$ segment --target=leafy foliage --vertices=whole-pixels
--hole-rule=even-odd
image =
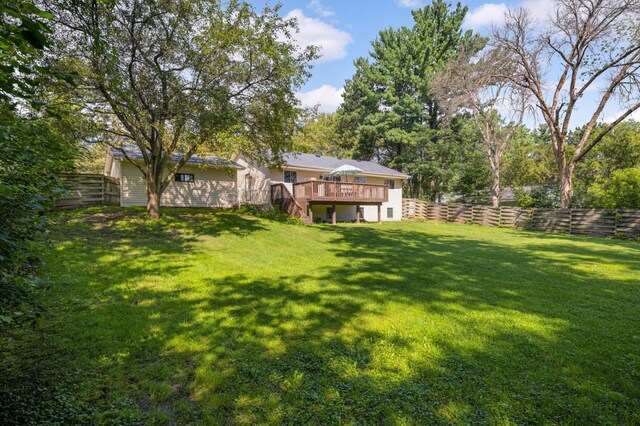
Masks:
[[[334,113],[322,113],[308,120],[301,128],[293,134],[292,145],[294,151],[299,152],[319,154],[347,158],[351,156],[349,141],[345,141],[339,131],[338,124],[338,116]]]
[[[19,319],[32,319],[38,310],[27,303],[30,291],[39,283],[34,274],[38,259],[39,248],[34,243],[37,234],[44,230],[45,220],[43,211],[49,199],[58,195],[62,192],[58,173],[72,168],[75,153],[73,144],[53,132],[46,121],[41,118],[21,116],[5,107],[0,110],[0,321],[9,322]]]
[[[533,188],[531,191],[527,191],[522,188],[515,188],[514,192],[516,200],[516,205],[520,207],[537,208],[558,208],[560,204],[559,188],[555,185],[545,185],[538,188]]]
[[[591,205],[613,209],[640,209],[640,168],[630,168],[628,169],[619,169],[612,172],[610,178],[594,184],[588,188],[587,193]]]
[[[530,130],[526,128],[521,128],[515,133],[512,141],[505,153],[503,160],[503,179],[506,187],[511,187],[544,184],[553,181],[557,175],[557,171],[552,151],[550,146],[551,142],[546,126],[543,126],[536,130]]]
[[[18,99],[31,99],[41,76],[49,71],[44,67],[35,65],[34,58],[38,56],[40,51],[49,45],[48,37],[51,31],[47,21],[55,17],[52,14],[36,7],[32,1],[26,0],[17,0],[10,2],[3,1],[0,5],[0,101],[4,104],[11,104]]]
[[[450,146],[454,148],[454,153],[447,169],[452,173],[449,179],[450,185],[446,189],[459,197],[461,202],[482,204],[488,202],[488,194],[487,189],[490,185],[491,173],[483,146],[482,138],[479,134],[476,126],[468,116],[461,115],[453,118],[448,126],[450,130]]]

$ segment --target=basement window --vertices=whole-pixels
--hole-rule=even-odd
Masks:
[[[175,181],[178,182],[195,182],[195,179],[194,174],[184,173],[177,173],[175,176]]]
[[[393,217],[393,209],[392,207],[388,207],[387,210],[387,217],[388,219],[392,219]]]

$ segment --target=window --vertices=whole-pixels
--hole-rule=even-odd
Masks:
[[[360,213],[360,218],[363,219],[364,217],[364,207],[360,206],[362,207],[359,207]]]
[[[383,183],[389,187],[389,189],[395,189],[395,180],[385,179]]]
[[[337,175],[321,175],[320,178],[321,180],[328,181],[334,181],[338,182],[341,181],[341,176]]]
[[[284,171],[284,182],[287,183],[297,183],[297,172],[293,171]]]
[[[182,173],[177,173],[175,176],[175,181],[178,182],[193,182],[195,181],[194,174]]]
[[[393,209],[392,207],[388,207],[387,210],[387,217],[388,219],[392,219],[393,217]]]
[[[366,183],[366,177],[362,176],[354,176],[353,178],[353,182],[356,183]]]

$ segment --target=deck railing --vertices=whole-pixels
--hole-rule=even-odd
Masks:
[[[305,210],[296,200],[291,194],[285,185],[281,183],[271,185],[271,203],[280,205],[285,213],[293,216],[297,216],[302,218],[306,217]]]
[[[328,181],[307,181],[305,182],[297,183],[293,185],[294,195],[295,199],[305,198],[309,201],[364,202],[388,202],[388,186],[386,185]]]

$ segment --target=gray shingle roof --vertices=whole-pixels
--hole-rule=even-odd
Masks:
[[[187,164],[207,165],[217,167],[225,167],[237,169],[243,169],[243,166],[235,162],[220,157],[212,156],[202,156],[194,155],[187,160]],[[123,148],[128,158],[132,160],[144,160],[141,152],[137,146],[127,146]],[[110,147],[109,149],[114,158],[122,159],[126,158],[120,150]],[[184,157],[184,153],[173,153],[170,161],[174,163],[178,162]]]
[[[332,157],[321,155],[302,153],[285,153],[283,157],[285,164],[290,167],[298,167],[320,169],[330,171],[340,166],[345,164],[357,167],[363,170],[364,174],[373,174],[390,176],[394,176],[400,178],[408,178],[409,176],[396,170],[386,167],[374,162]]]

